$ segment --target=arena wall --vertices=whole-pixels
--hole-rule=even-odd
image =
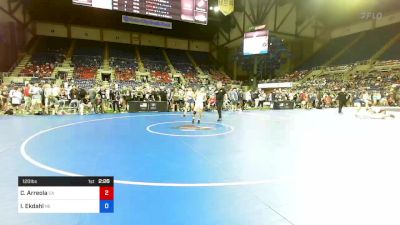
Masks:
[[[188,50],[189,48],[189,44],[188,40],[182,39],[171,38],[167,37],[166,40],[166,47],[169,48],[173,49]]]
[[[138,33],[131,33],[131,44],[136,45],[140,45],[140,34]]]
[[[104,29],[103,32],[103,41],[119,43],[130,44],[131,42],[131,35],[129,32],[123,31],[114,30]]]
[[[331,34],[331,38],[337,38],[343,36],[344,36],[369,30],[373,28],[373,22],[372,20],[370,21],[365,21],[354,24],[347,26],[342,27],[332,30]]]
[[[22,6],[16,1],[11,2],[5,1],[0,1],[0,6],[4,10],[0,10],[0,71],[7,71],[12,68],[15,63],[19,57],[19,54],[24,51],[24,47],[32,40],[33,36],[32,32],[34,28],[33,24],[28,23],[30,19],[29,15],[24,11]],[[8,9],[9,10],[9,6],[12,10],[7,13]]]
[[[0,19],[1,23],[14,22],[15,22],[15,20],[7,14],[5,12],[1,11],[0,12]]]
[[[47,22],[35,21],[36,31],[35,35],[69,38],[103,41],[128,44],[150,46],[193,51],[210,52],[210,42],[205,41],[182,39],[150,34],[141,33],[118,30],[97,28],[62,24]]]
[[[165,41],[165,37],[156,35],[146,34],[141,34],[141,45],[147,46],[162,47],[162,48],[166,47]]]
[[[43,23],[37,23],[36,25],[36,29],[37,35],[47,36],[60,37],[67,38],[68,36],[68,27],[65,25],[61,24]]]
[[[93,40],[97,41],[101,41],[101,31],[100,29],[87,27],[71,25],[71,38],[78,39]]]
[[[24,19],[23,7],[17,7],[15,11],[12,15],[14,16],[12,17],[4,12],[3,10],[0,10],[0,21],[3,22],[16,22],[16,20],[21,21],[25,20]],[[8,1],[2,0],[0,2],[0,7],[2,7],[4,9],[8,9]],[[18,2],[12,2],[10,3],[11,8],[13,8],[17,6]]]
[[[382,19],[376,21],[376,26],[379,27],[389,25],[400,22],[400,12],[398,12],[388,15],[382,17]]]
[[[199,41],[193,40],[189,40],[189,50],[194,51],[209,52],[210,50],[210,43],[205,41]]]

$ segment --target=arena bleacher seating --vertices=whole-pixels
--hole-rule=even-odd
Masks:
[[[301,71],[295,71],[291,73],[288,73],[280,77],[272,79],[265,80],[259,81],[262,83],[269,83],[286,82],[295,82],[300,80],[304,78],[305,76],[309,71],[307,70],[303,70]]]
[[[331,64],[336,65],[350,64],[355,62],[369,59],[380,49],[392,38],[399,32],[400,28],[400,24],[395,24],[393,25],[387,26],[367,31],[363,37],[352,46],[348,49],[336,60]]]
[[[50,77],[55,67],[60,64],[65,60],[65,55],[69,44],[69,40],[61,38],[41,38],[37,47],[31,58],[29,63],[20,71],[20,76],[29,77]]]
[[[400,37],[387,51],[383,53],[379,60],[388,60],[399,59],[400,57]]]
[[[210,75],[212,79],[216,81],[220,81],[224,83],[230,82],[231,80],[229,76],[223,72],[219,70],[217,65],[215,61],[213,60],[211,55],[209,53],[199,52],[192,52],[190,53],[200,68],[205,74]]]
[[[164,84],[169,84],[175,82],[172,78],[171,70],[161,48],[146,46],[134,46],[126,44],[108,43],[85,40],[75,40],[73,51],[71,54],[71,62],[70,67],[73,68],[72,78],[75,80],[91,80],[97,77],[98,70],[103,68],[106,44],[108,49],[108,64],[115,73],[114,79],[118,81],[131,81],[136,79],[137,72],[139,71],[139,62],[136,49],[137,47],[146,72],[149,72],[152,81]],[[64,38],[42,37],[40,43],[32,56],[30,61],[20,73],[21,76],[30,76],[42,78],[50,77],[57,66],[62,66],[72,42],[71,39]],[[207,76],[209,74],[210,80],[221,81],[224,83],[231,82],[230,76],[219,70],[217,65],[209,53],[195,52],[187,52],[182,50],[164,49],[172,65],[176,72],[180,73],[188,84],[198,84],[202,83],[199,77],[194,64],[191,60],[188,54],[192,55],[194,60]],[[55,75],[57,79],[67,80],[68,74],[68,67],[60,71]]]
[[[143,46],[140,49],[141,58],[143,62],[145,69],[152,72],[158,71],[165,72],[170,72],[170,70],[165,59],[161,48]]]
[[[216,69],[210,69],[210,72],[212,79],[216,80],[214,81],[219,81],[225,84],[231,81],[231,79],[228,75],[221,71]]]
[[[110,66],[115,69],[115,76],[117,80],[125,80],[123,81],[131,80],[135,79],[136,75],[136,71],[138,67],[138,64],[135,53],[135,47],[121,44],[110,44],[109,51],[110,49]]]
[[[212,69],[217,69],[217,67],[214,62],[209,53],[199,52],[192,52],[190,53],[202,71],[206,74],[210,74]]]
[[[91,41],[79,40],[76,45],[75,51],[72,60],[73,65],[75,69],[74,71],[74,75],[76,79],[93,79],[96,77],[97,71],[101,66],[103,62],[104,44],[100,42]]]
[[[171,83],[173,80],[172,79],[167,72],[156,71],[152,71],[151,74],[151,75],[155,80],[156,82],[161,83]]]
[[[179,50],[167,49],[166,51],[171,62],[175,69],[176,70],[181,73],[184,74],[188,74],[188,73],[196,75],[196,70],[187,55],[185,51],[181,50]]]
[[[166,51],[171,62],[177,72],[180,72],[185,79],[188,83],[196,83],[200,81],[197,77],[197,73],[195,68],[190,60],[187,55],[185,51],[181,50],[177,50],[169,49]]]
[[[358,34],[354,34],[341,37],[330,40],[327,44],[320,49],[302,64],[298,69],[299,71],[312,69],[314,67],[321,66],[333,57],[338,51],[342,49],[351,42],[359,36],[361,34],[356,33]]]
[[[201,81],[200,80],[198,77],[191,73],[185,73],[187,74],[183,74],[183,76],[187,83],[188,82],[190,84],[197,84]]]

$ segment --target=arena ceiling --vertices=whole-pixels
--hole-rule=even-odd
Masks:
[[[25,3],[33,20],[51,21],[60,23],[84,25],[120,29],[171,36],[205,40],[212,40],[215,35],[221,27],[225,27],[229,29],[235,26],[230,18],[217,13],[210,11],[209,16],[209,24],[206,26],[176,21],[172,21],[174,30],[167,30],[141,26],[122,24],[121,19],[122,12],[111,11],[78,6],[73,5],[71,0],[20,0]],[[317,19],[324,27],[329,28],[336,27],[361,21],[362,12],[381,13],[385,15],[391,12],[400,10],[400,0],[235,0],[235,11],[239,12],[244,10],[244,1],[257,3],[257,6],[274,2],[281,6],[290,3],[294,3],[297,7],[297,18],[302,19],[313,17]],[[208,5],[215,6],[218,4],[218,0],[210,0]]]
[[[219,24],[219,15],[214,14],[210,15],[209,22],[207,26],[171,20],[173,23],[173,30],[169,30],[121,23],[121,16],[126,13],[115,11],[98,9],[73,5],[71,0],[23,0],[25,3],[33,20],[46,21],[61,23],[81,25],[100,27],[136,31],[136,32],[151,33],[169,36],[190,38],[200,40],[211,40],[217,31]],[[147,16],[140,15],[140,17],[145,17]],[[155,17],[147,17],[153,19]]]
[[[400,10],[400,0],[290,0],[296,2],[298,6],[300,11],[307,15],[315,16],[321,23],[328,27],[336,27],[344,25],[351,23],[360,22],[363,13],[374,13],[376,16],[379,12],[384,15]]]

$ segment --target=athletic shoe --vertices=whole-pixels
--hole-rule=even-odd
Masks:
[[[217,121],[217,122],[221,122],[222,120],[220,117]]]

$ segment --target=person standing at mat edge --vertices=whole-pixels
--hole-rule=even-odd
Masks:
[[[225,96],[226,92],[226,91],[223,87],[221,82],[218,82],[217,85],[217,89],[215,94],[216,96],[216,103],[218,114],[218,122],[222,121],[222,110]]]
[[[342,109],[343,107],[347,102],[349,98],[348,94],[345,92],[345,88],[342,88],[341,92],[338,93],[337,98],[337,99],[339,103],[339,111],[338,111],[340,115],[342,113]]]
[[[204,108],[204,103],[206,100],[206,95],[204,87],[201,87],[195,94],[195,106],[193,112],[192,124],[194,124],[195,123],[196,115],[198,119],[197,123],[200,124],[200,121],[202,117],[202,115]]]

